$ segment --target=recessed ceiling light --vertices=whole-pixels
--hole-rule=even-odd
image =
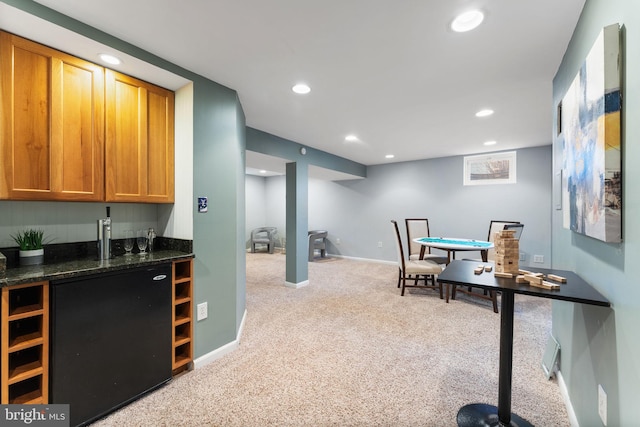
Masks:
[[[484,18],[484,14],[478,10],[473,10],[460,14],[452,21],[451,25],[451,29],[456,32],[466,32],[474,29],[481,24]]]
[[[108,54],[100,54],[99,56],[101,60],[109,64],[114,65],[118,65],[122,62],[121,61],[120,59],[112,55]]]
[[[497,141],[493,140],[489,141],[487,141],[483,143],[483,145],[488,146],[494,145],[497,144]]]
[[[264,174],[266,174],[266,170],[260,170],[259,173]]]
[[[476,116],[477,117],[486,117],[491,115],[494,114],[494,111],[490,109],[484,109],[479,111],[475,114]]]
[[[295,93],[302,94],[306,94],[310,92],[311,90],[309,86],[305,84],[301,83],[300,83],[293,86],[292,89]]]
[[[395,156],[392,154],[387,154],[385,157],[385,158],[390,159],[394,158]]]
[[[355,142],[359,140],[357,136],[350,134],[352,135],[348,135],[345,137],[345,141],[351,142]]]

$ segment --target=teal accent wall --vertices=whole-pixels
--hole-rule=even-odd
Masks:
[[[607,426],[635,426],[640,424],[640,341],[638,333],[640,322],[640,223],[639,219],[640,195],[636,186],[640,185],[640,170],[637,166],[640,155],[640,122],[636,118],[640,116],[640,88],[638,77],[640,73],[640,3],[636,0],[587,0],[563,60],[553,81],[553,105],[554,123],[557,123],[556,110],[598,34],[606,26],[617,23],[621,24],[622,80],[623,104],[622,152],[623,160],[623,244],[609,244],[563,229],[561,210],[552,210],[552,265],[556,268],[573,270],[596,288],[612,302],[612,309],[597,308],[576,304],[553,302],[553,331],[561,346],[560,368],[579,424],[583,426],[603,426],[598,413],[598,384],[602,385],[608,397]],[[562,162],[562,148],[554,138],[553,154],[554,174],[560,170]],[[554,183],[554,192],[559,191],[558,184]]]
[[[236,92],[126,42],[29,0],[0,0],[5,3],[152,64],[192,81],[194,85],[193,116],[194,193],[191,200],[196,207],[196,196],[207,196],[209,200],[209,212],[201,215],[194,208],[193,245],[195,255],[194,280],[195,304],[208,301],[208,319],[195,323],[195,357],[203,356],[235,340],[240,322],[245,310],[245,257],[243,240],[245,235],[244,186],[245,117]]]
[[[244,313],[244,297],[238,297],[244,293],[245,280],[244,265],[245,261],[244,244],[239,244],[238,233],[244,237],[244,190],[238,190],[244,187],[244,134],[238,129],[244,126],[244,116],[239,112],[237,93],[212,82],[199,78],[194,85],[194,204],[198,197],[208,197],[209,209],[207,213],[194,213],[193,249],[196,257],[194,266],[196,303],[208,301],[209,318],[196,323],[195,336],[195,357],[203,355],[236,339],[239,317]]]
[[[246,137],[246,149],[252,151],[293,161],[303,161],[311,165],[317,166],[332,170],[349,174],[360,177],[366,177],[366,166],[361,164],[317,149],[258,130],[248,127]],[[306,154],[302,155],[299,150],[304,146],[306,149]]]
[[[238,150],[240,155],[233,171],[236,187],[236,220],[235,225],[236,233],[235,262],[236,306],[236,331],[239,331],[244,316],[246,305],[246,244],[245,239],[246,229],[246,183],[245,179],[246,151],[245,147],[246,143],[246,119],[240,102],[237,99],[236,106],[236,131],[238,138],[235,142],[235,149]]]

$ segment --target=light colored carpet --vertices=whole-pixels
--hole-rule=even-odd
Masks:
[[[309,286],[297,290],[284,287],[285,255],[256,253],[247,255],[247,319],[238,350],[201,368],[179,377],[160,389],[94,424],[102,426],[455,426],[458,408],[469,403],[497,403],[500,316],[492,311],[490,303],[460,294],[457,300],[446,304],[434,290],[408,289],[402,298],[396,286],[397,270],[396,266],[343,259],[309,263]],[[541,368],[541,361],[551,324],[551,302],[541,298],[516,296],[513,365],[512,410],[537,426],[569,426],[569,420],[557,384],[546,379]]]

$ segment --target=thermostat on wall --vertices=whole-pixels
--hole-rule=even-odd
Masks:
[[[198,197],[198,212],[200,213],[204,213],[208,211],[208,198],[206,197]]]

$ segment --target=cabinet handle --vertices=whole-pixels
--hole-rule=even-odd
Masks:
[[[158,275],[154,277],[153,278],[154,281],[159,281],[163,280],[167,278],[167,275],[163,274],[159,275]]]

